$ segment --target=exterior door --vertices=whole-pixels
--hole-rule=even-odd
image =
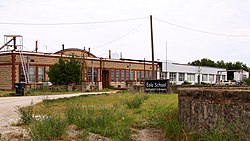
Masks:
[[[103,89],[106,88],[108,88],[110,84],[109,77],[109,71],[107,70],[102,70],[102,85]]]

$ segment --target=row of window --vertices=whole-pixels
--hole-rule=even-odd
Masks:
[[[151,79],[152,77],[152,72],[146,71],[140,71],[120,70],[116,70],[112,69],[111,72],[111,82],[124,82],[129,80],[133,80],[142,81],[145,79],[143,78],[147,79]]]
[[[29,77],[29,82],[44,82],[45,78],[45,67],[43,66],[29,66],[28,71],[29,69],[28,73]],[[25,82],[25,77],[23,71],[23,69],[20,65],[20,82]]]
[[[152,72],[148,71],[144,71],[122,70],[116,70],[112,69],[111,72],[111,82],[124,82],[130,80],[132,80],[143,81],[145,77],[145,79],[151,79],[152,77]],[[44,82],[45,78],[45,67],[43,66],[29,66],[28,71],[29,69],[28,75],[29,73],[29,82]],[[87,81],[92,82],[97,82],[98,80],[98,69],[96,68],[91,68],[91,67],[87,69]],[[23,69],[20,64],[20,82],[25,82],[25,77],[23,71]]]
[[[206,74],[202,74],[201,81],[208,81],[212,82],[215,80],[215,77],[212,73],[211,75]],[[170,71],[169,76],[170,81],[177,81],[177,73],[175,72],[171,72]],[[195,81],[195,74],[193,73],[187,73],[187,81]],[[185,79],[185,73],[179,73],[178,81],[184,81]],[[223,75],[222,76],[222,80],[225,80],[225,77],[227,76]],[[219,80],[220,78],[219,77],[221,76],[217,75],[216,78],[217,76],[216,80],[217,79]],[[166,75],[165,73],[164,75]]]

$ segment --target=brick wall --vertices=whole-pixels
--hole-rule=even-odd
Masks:
[[[12,56],[9,54],[4,54],[0,56],[0,89],[7,90],[13,89],[12,88],[12,64],[11,66],[12,62]]]
[[[2,55],[4,56],[0,56],[0,64],[7,63],[11,63],[12,62],[11,57],[11,55]]]
[[[198,131],[204,131],[215,127],[216,124],[220,119],[225,127],[227,125],[230,123],[236,123],[237,120],[240,120],[240,122],[236,124],[248,135],[250,135],[250,92],[249,87],[239,88],[240,87],[228,88],[230,87],[224,88],[216,88],[210,87],[212,88],[180,88],[178,91],[178,100],[179,120],[184,123],[187,128]]]
[[[12,70],[12,66],[10,65],[3,65],[5,66],[0,66],[0,89],[3,89],[8,90],[12,89],[12,72],[11,74]]]
[[[38,65],[42,64],[51,65],[57,62],[58,62],[59,58],[50,56],[42,56],[28,55],[24,55],[24,62],[27,63],[27,56],[29,56],[30,60],[30,65]],[[21,62],[19,55],[17,55],[16,58],[16,62],[19,63]]]

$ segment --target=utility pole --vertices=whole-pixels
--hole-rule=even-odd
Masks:
[[[165,75],[166,78],[164,79],[167,79],[167,72],[168,74],[167,69],[167,41],[166,43],[166,77]]]
[[[154,76],[154,50],[153,37],[153,28],[152,19],[152,15],[150,15],[150,22],[151,36],[151,42],[152,56],[152,79],[156,78]]]
[[[144,77],[143,75],[144,79],[145,80],[146,80],[145,77],[145,57],[144,59]]]

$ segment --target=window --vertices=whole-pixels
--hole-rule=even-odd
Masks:
[[[91,68],[88,68],[87,79],[89,82],[92,82],[91,72]]]
[[[130,80],[134,80],[135,76],[134,78],[134,71],[131,71],[130,74]]]
[[[179,73],[179,81],[184,81],[185,79],[185,74],[183,73]]]
[[[187,76],[187,81],[195,81],[195,74],[191,73],[188,73]]]
[[[39,66],[38,69],[38,82],[44,82],[44,66]]]
[[[129,70],[126,70],[126,81],[129,80],[130,75]]]
[[[177,80],[176,77],[176,73],[174,72],[170,72],[170,81],[176,81]]]
[[[248,78],[247,77],[247,75],[246,74],[242,74],[242,79]]]
[[[202,74],[202,81],[208,81],[208,75],[206,74]]]
[[[222,80],[226,80],[226,76],[224,75],[222,75]]]
[[[29,78],[30,82],[35,82],[35,77],[36,79],[35,72],[36,67],[34,66],[30,66],[29,69]]]
[[[120,70],[116,70],[116,82],[120,82]]]
[[[111,82],[114,82],[115,78],[115,71],[113,70],[111,70]]]
[[[161,79],[167,79],[167,72],[161,72]]]
[[[151,81],[153,77],[152,74],[152,70],[150,73],[150,79]]]
[[[125,71],[123,70],[121,70],[121,81],[124,82],[125,78]]]
[[[148,71],[146,71],[145,74],[145,80],[149,79],[148,78]]]
[[[220,75],[216,75],[216,82],[219,82],[220,80]]]
[[[140,77],[141,75],[140,71],[137,71],[137,81],[140,81]]]
[[[210,74],[212,75],[209,75],[209,81],[212,82],[214,81],[214,75]]]
[[[98,80],[98,69],[94,69],[94,82],[97,82]]]
[[[141,79],[144,80],[144,73],[145,72],[141,71]]]
[[[93,82],[97,82],[98,80],[98,69],[94,68],[93,73],[93,79],[92,76],[92,67],[90,68],[88,68],[87,80],[90,82],[92,82],[92,78],[93,80]]]

